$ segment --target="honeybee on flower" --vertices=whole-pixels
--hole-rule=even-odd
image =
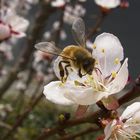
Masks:
[[[97,36],[94,43],[93,44],[92,50],[92,55],[89,55],[89,57],[92,61],[93,62],[90,68],[85,72],[91,72],[89,73],[81,74],[86,71],[81,70],[83,71],[80,74],[78,69],[78,74],[77,75],[77,70],[73,66],[71,67],[70,68],[68,63],[61,65],[61,62],[63,57],[63,53],[55,60],[54,67],[54,71],[56,75],[61,81],[54,81],[50,83],[44,87],[44,93],[47,99],[55,103],[63,105],[77,104],[82,105],[89,105],[94,104],[99,101],[105,98],[108,98],[110,95],[115,94],[121,91],[125,86],[127,82],[128,78],[128,66],[127,61],[128,61],[127,57],[122,65],[121,66],[121,61],[124,59],[123,48],[118,38],[112,34],[108,33],[102,33],[101,35]],[[81,26],[85,26],[82,24],[78,24],[75,26],[79,29],[75,37],[77,39],[77,35],[81,35],[80,40],[78,40],[83,42],[85,38],[83,38],[85,34],[83,34],[84,30],[83,31],[83,27],[81,31]],[[45,43],[40,43],[35,47],[43,51],[46,51],[48,47]],[[65,71],[66,76],[65,83],[63,84],[61,83],[62,79],[63,74],[64,76],[64,71]],[[80,60],[82,57],[82,64],[84,64],[84,59],[83,59],[85,55],[81,55]],[[69,52],[64,58],[68,59],[70,51]],[[89,64],[85,67],[87,69]],[[74,23],[73,27],[74,29],[75,25]],[[62,69],[63,66],[64,70],[63,72]],[[89,51],[88,54],[90,54]]]
[[[72,70],[76,70],[78,74],[79,77],[82,77],[87,74],[91,74],[94,68],[95,63],[95,59],[93,58],[91,54],[85,47],[85,26],[83,21],[81,18],[77,18],[77,19],[73,24],[72,29],[74,37],[78,45],[79,46],[73,45],[71,45],[66,47],[62,50],[59,49],[55,47],[52,43],[48,42],[42,42],[35,45],[36,48],[44,52],[47,52],[51,54],[58,55],[55,65],[59,65],[55,67],[58,67],[59,69],[59,74],[61,78],[61,81],[64,82],[66,81],[69,75],[69,70],[74,71]]]

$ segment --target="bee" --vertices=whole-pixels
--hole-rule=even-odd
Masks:
[[[73,68],[77,70],[77,74],[78,74],[80,78],[86,75],[87,74],[91,75],[92,72],[94,68],[95,64],[95,60],[92,56],[90,52],[86,49],[86,43],[85,30],[85,26],[84,22],[81,18],[77,18],[74,22],[72,26],[72,33],[75,40],[77,44],[78,45],[71,45],[67,46],[62,50],[56,47],[55,46],[53,43],[49,42],[42,42],[35,45],[35,48],[41,51],[46,52],[51,54],[56,55],[59,57],[61,57],[61,61],[59,61],[58,68],[59,68],[59,72],[61,79],[62,82],[64,82],[66,81],[69,74],[68,68]]]

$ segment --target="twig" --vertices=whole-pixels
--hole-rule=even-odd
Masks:
[[[95,25],[91,31],[89,31],[89,33],[86,38],[88,40],[89,38],[90,40],[92,36],[93,37],[97,32],[99,27],[100,27],[104,20],[107,15],[108,14],[105,14],[101,12],[100,16],[99,16]]]
[[[62,140],[72,140],[78,137],[81,137],[83,135],[87,135],[87,134],[96,132],[100,130],[100,128],[98,128],[90,127],[80,132],[78,132],[74,134],[68,135],[61,138],[59,139]]]
[[[105,110],[105,112],[100,110],[86,117],[74,119],[72,120],[66,121],[64,124],[58,125],[54,128],[50,129],[45,129],[43,132],[36,140],[44,140],[49,137],[57,133],[62,129],[63,129],[75,126],[80,124],[92,122],[92,123],[96,123],[98,122],[98,118],[102,116],[100,114],[102,111],[102,115],[106,116],[105,115],[107,114]]]

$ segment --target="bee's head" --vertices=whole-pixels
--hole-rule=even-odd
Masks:
[[[87,58],[82,62],[83,69],[86,73],[91,75],[95,65],[95,59],[91,57]]]

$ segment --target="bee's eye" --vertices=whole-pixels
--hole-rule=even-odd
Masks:
[[[83,63],[83,67],[85,68],[89,66],[91,62],[89,60],[85,60]]]

